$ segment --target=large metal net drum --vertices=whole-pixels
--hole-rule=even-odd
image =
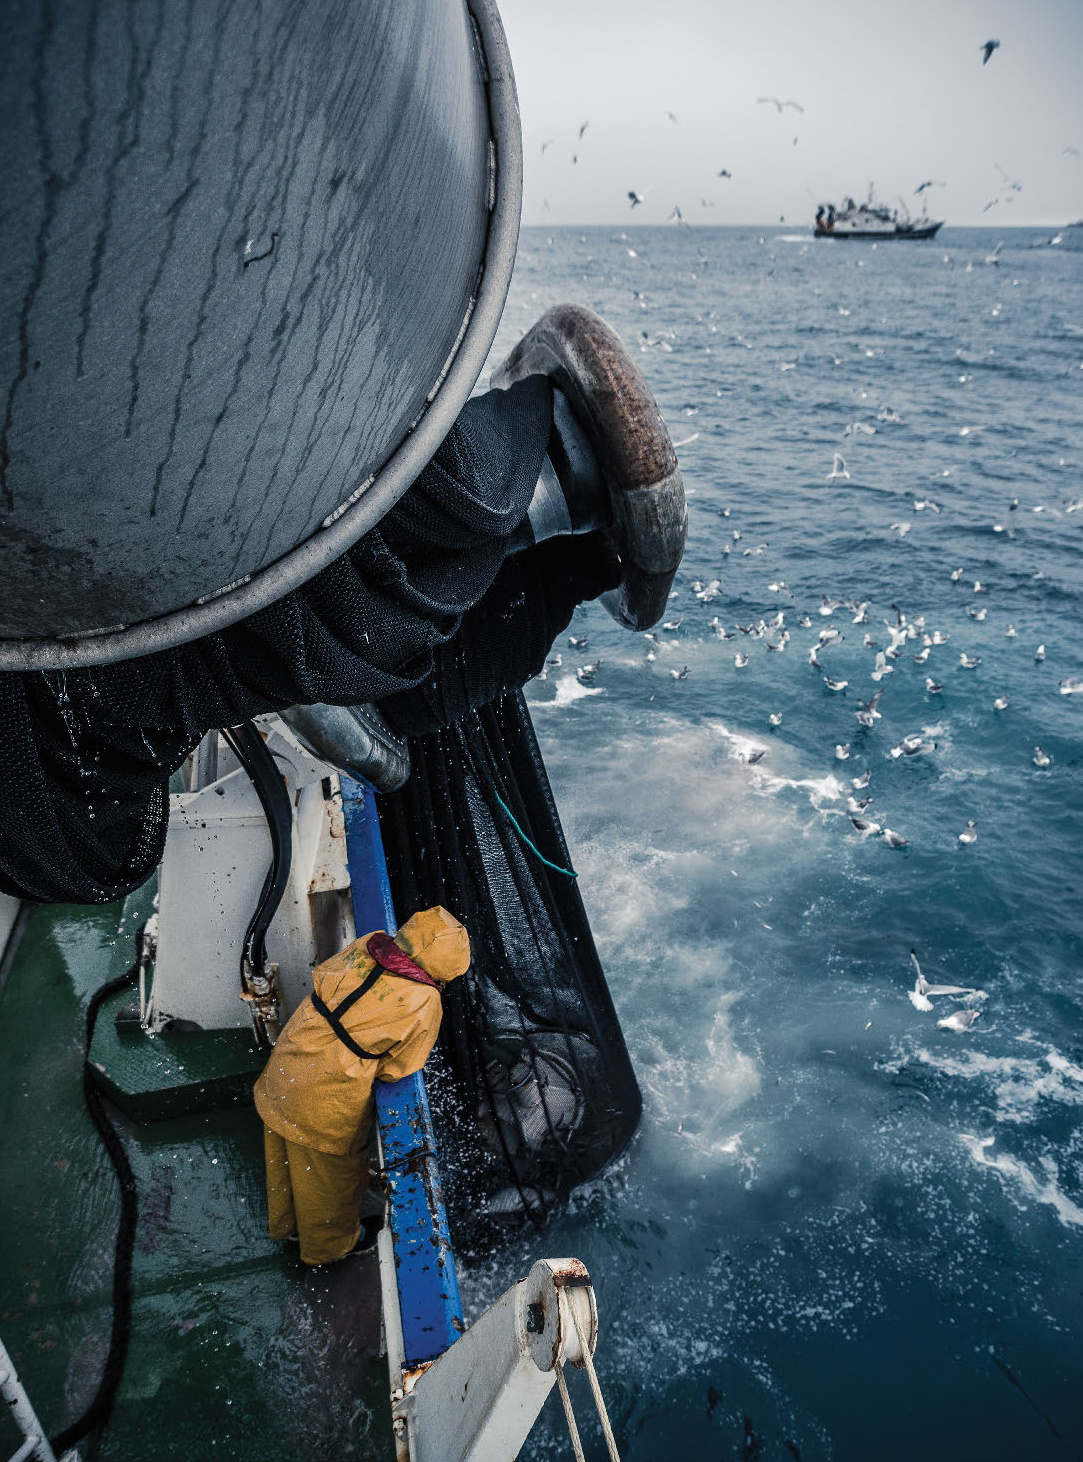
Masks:
[[[495,332],[514,258],[521,189],[521,148],[513,81],[500,23],[491,0],[349,0],[203,0],[144,6],[129,0],[3,0],[0,60],[0,566],[0,668],[60,667],[121,659],[182,642],[232,623],[304,583],[369,529],[415,478],[470,396]]]

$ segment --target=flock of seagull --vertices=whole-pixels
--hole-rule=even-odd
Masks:
[[[893,603],[893,618],[881,620],[884,633],[864,629],[862,645],[874,655],[870,676],[878,687],[868,700],[857,698],[855,716],[860,732],[871,733],[882,718],[883,681],[895,672],[905,651],[919,667],[924,667],[934,649],[949,644],[950,634],[927,627],[924,614],[910,618]],[[727,628],[716,614],[707,626],[718,641],[763,641],[766,652],[783,653],[792,639],[783,608],[772,616]],[[873,794],[866,794],[873,775],[869,767],[851,780],[853,795],[847,794],[849,820],[863,841],[876,836],[892,849],[908,848],[909,839],[868,814]],[[851,686],[848,679],[826,673],[821,656],[845,639],[843,632],[833,623],[820,628],[807,649],[807,664],[819,673],[826,692],[839,695]],[[907,734],[885,752],[888,760],[925,758],[937,751],[943,727],[931,725]],[[818,615],[834,619],[842,609],[849,612],[853,626],[872,626],[869,601],[822,598]],[[658,630],[645,632],[647,664],[653,664],[673,643],[684,622],[684,616],[665,621]],[[699,604],[709,604],[721,595],[721,580],[694,579],[689,586]],[[576,680],[583,686],[593,686],[603,662],[596,660],[575,666]],[[1067,677],[1059,682],[1060,695],[1083,694],[1083,677]],[[959,845],[969,847],[979,840],[976,824],[970,819],[958,836]],[[1036,744],[1030,757],[1034,766],[1045,772],[1054,759]],[[848,741],[834,744],[835,761],[849,761],[856,744]],[[959,668],[974,671],[982,662],[982,657],[959,651]],[[942,694],[945,685],[927,674],[923,679],[928,698]],[[764,747],[741,751],[742,760],[757,765],[769,751]],[[567,647],[582,652],[590,648],[588,635],[569,635]],[[750,663],[748,649],[734,648],[734,668],[741,671]],[[684,681],[691,672],[688,664],[668,670],[673,680]],[[1009,708],[1010,696],[1002,693],[990,705],[998,713]],[[810,614],[800,613],[795,625],[803,630],[815,627]],[[782,724],[782,712],[772,710],[767,717],[773,730]],[[763,553],[766,543],[742,548],[744,557]],[[789,591],[784,581],[774,580],[768,587],[774,594]],[[970,618],[984,622],[987,610],[970,607]],[[1045,644],[1038,644],[1033,656],[1037,664],[1045,659]],[[552,669],[561,666],[562,656],[558,652],[547,662]],[[973,594],[988,594],[987,587],[975,579]],[[964,572],[953,569],[950,579],[958,585]],[[1011,623],[1004,632],[1010,640],[1018,636]],[[741,530],[733,530],[734,545],[741,542]],[[723,553],[730,554],[732,545],[724,544]],[[680,597],[676,589],[670,599]]]

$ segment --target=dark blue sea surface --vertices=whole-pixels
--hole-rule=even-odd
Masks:
[[[597,1286],[601,1333],[596,1361],[625,1462],[681,1455],[765,1462],[967,1462],[1083,1456],[1083,777],[1083,694],[1062,693],[1062,683],[1083,675],[1083,259],[1036,230],[946,230],[932,243],[841,244],[775,229],[526,230],[495,359],[548,304],[570,298],[597,308],[634,348],[677,440],[689,495],[689,543],[665,625],[650,636],[623,633],[596,604],[578,610],[560,658],[528,692],[583,892],[645,1098],[644,1120],[630,1151],[545,1231],[462,1276],[472,1314],[543,1253],[582,1257]],[[554,1397],[527,1458],[571,1455]],[[902,848],[854,830],[846,796],[873,798],[863,815],[907,840]],[[585,1385],[572,1385],[590,1457],[606,1456]],[[981,991],[914,1002],[913,948],[927,981]],[[880,689],[879,720],[863,729],[854,713]],[[872,673],[895,628],[899,652],[880,681]],[[808,651],[829,627],[840,633],[811,666]],[[957,1011],[979,1012],[967,1029],[940,1025]],[[891,756],[908,735],[936,746]]]

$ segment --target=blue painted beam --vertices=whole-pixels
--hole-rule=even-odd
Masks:
[[[448,1349],[465,1328],[434,1143],[431,1119],[423,1076],[419,1073],[394,1083],[376,1082],[376,1101],[388,1193],[406,1366],[411,1367],[436,1358]]]
[[[406,1366],[415,1366],[443,1354],[465,1328],[440,1179],[433,1130],[423,1075],[419,1073],[394,1083],[376,1082],[376,1104],[387,1187]],[[343,776],[341,782],[347,853],[357,934],[381,927],[394,934],[396,926],[373,788]]]
[[[393,935],[397,928],[387,873],[374,791],[370,785],[341,775],[340,782],[344,816],[347,860],[350,874],[352,902],[357,936],[380,928]]]

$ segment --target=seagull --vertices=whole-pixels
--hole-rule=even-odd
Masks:
[[[1044,644],[1040,644],[1036,649],[1034,658],[1036,662],[1040,662],[1044,661],[1046,652]]]
[[[627,195],[631,203],[631,208],[633,209],[645,201],[645,195],[632,190],[628,190]]]
[[[1051,764],[1052,758],[1047,754],[1043,750],[1040,746],[1035,746],[1032,760],[1034,765],[1041,769],[1045,769]]]
[[[929,657],[930,651],[929,647],[926,647],[916,655],[912,657],[915,663],[920,665],[924,665]]]
[[[685,665],[679,670],[670,670],[670,673],[673,678],[677,680],[683,680],[689,673],[689,666]]]
[[[1059,687],[1059,691],[1061,695],[1066,695],[1083,693],[1083,679],[1076,677],[1068,677],[1060,682]]]
[[[928,694],[937,694],[943,692],[943,685],[934,681],[931,677],[926,677],[925,680],[926,689]]]
[[[724,168],[718,171],[717,176],[721,178],[732,179],[732,173],[727,169]]]
[[[959,995],[967,995],[977,998],[985,999],[985,992],[973,988],[950,985],[931,985],[925,980],[916,956],[916,951],[912,949],[910,953],[911,962],[916,972],[916,979],[913,991],[907,992],[912,1003],[918,1010],[929,1011],[933,1008],[928,996]]]
[[[999,39],[989,39],[978,48],[983,52],[983,65],[987,64],[995,50],[1000,47],[1000,43]]]
[[[808,662],[811,667],[818,669],[822,669],[822,664],[819,659],[817,653],[819,645],[810,646]]]
[[[826,481],[833,481],[838,480],[849,481],[850,477],[845,460],[840,453],[835,452],[834,457],[832,471],[827,477]]]
[[[567,641],[568,645],[574,648],[587,649],[589,642],[589,636],[584,635],[579,637],[573,636],[569,636]]]
[[[671,213],[667,219],[666,222],[675,221],[678,225],[684,222],[682,210],[680,209],[679,205],[675,204]]]
[[[823,679],[825,685],[829,691],[838,692],[844,690],[848,685],[848,681],[843,679],[834,679],[828,676],[824,676]],[[1083,690],[1083,683],[1079,683],[1078,689]]]
[[[664,111],[664,116],[675,125],[678,125],[678,117],[670,110]]]
[[[851,784],[855,790],[863,790],[868,786],[871,779],[871,769],[868,769],[857,777],[852,779]]]
[[[783,101],[777,98],[769,96],[762,96],[757,98],[757,103],[775,104],[779,114],[781,114],[785,108],[792,108],[803,114],[804,109],[803,106],[795,101],[789,100]]]
[[[934,186],[946,186],[946,183],[941,182],[934,180],[927,180],[921,184],[914,190],[915,196],[922,194],[927,188]]]
[[[781,713],[774,712],[769,714],[769,722],[771,726],[776,727],[780,725],[783,719]]]
[[[950,578],[952,583],[956,583],[961,580],[963,573],[963,568],[957,568],[951,572]]]
[[[871,674],[871,678],[877,682],[881,681],[884,676],[893,673],[895,667],[887,664],[886,653],[883,651],[878,651],[876,657],[874,668]]]
[[[881,825],[873,821],[866,820],[858,817],[851,817],[850,820],[854,828],[861,834],[863,839],[881,832]]]
[[[882,831],[883,840],[889,847],[896,848],[903,848],[909,846],[908,840],[901,835],[885,827]]]
[[[850,742],[843,744],[836,744],[835,749],[835,758],[841,761],[849,758],[850,754]]]
[[[736,652],[734,659],[735,668],[744,668],[748,663],[748,655],[741,652]]]
[[[901,745],[903,755],[909,757],[928,754],[937,749],[937,743],[933,740],[909,738],[905,738]]]
[[[1014,638],[1017,636],[1017,632],[1013,624],[1009,624],[1005,632],[1006,637],[1010,638]]]
[[[993,705],[995,710],[1003,710],[1007,708],[1010,703],[1010,697],[1007,695],[1003,695],[995,699]]]
[[[581,124],[578,130],[578,137],[581,141],[589,125],[589,119]]]
[[[968,845],[975,843],[977,839],[976,825],[974,821],[968,820],[965,830],[958,835],[958,840],[961,844]]]
[[[955,1012],[950,1016],[937,1020],[937,1027],[961,1033],[969,1028],[980,1015],[982,1011],[974,1009],[963,1009]]]
[[[540,155],[544,156],[546,150],[557,140],[554,138],[550,138],[542,142],[540,149]]]
[[[683,619],[679,619],[663,623],[662,628],[665,631],[676,632],[680,627],[683,622]]]
[[[959,663],[961,667],[970,669],[975,668],[981,663],[980,657],[968,657],[965,653],[961,653],[959,659]]]
[[[876,692],[869,702],[859,701],[859,710],[855,713],[859,724],[870,730],[876,721],[882,718],[877,707],[883,693],[881,690]]]
[[[871,795],[860,799],[849,796],[847,799],[847,807],[850,812],[855,815],[862,814],[872,801]]]

